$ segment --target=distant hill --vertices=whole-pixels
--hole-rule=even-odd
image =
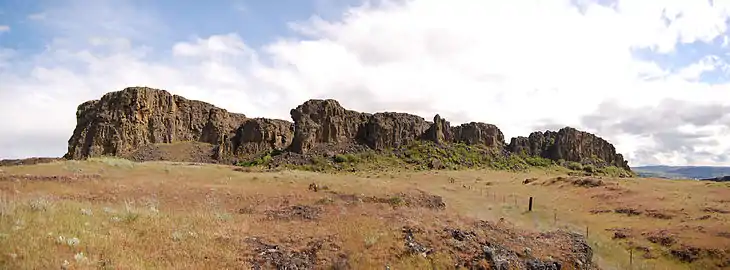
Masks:
[[[660,165],[656,166],[650,166],[632,167],[632,170],[642,177],[654,177],[674,179],[701,179],[720,178],[724,176],[730,176],[730,167],[712,166],[667,166]]]

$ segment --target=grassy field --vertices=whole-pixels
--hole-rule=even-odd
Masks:
[[[473,237],[501,245],[542,260],[554,259],[563,262],[563,269],[572,269],[566,262],[573,259],[559,234],[551,240],[539,232],[572,231],[586,234],[594,253],[593,260],[603,269],[730,269],[730,183],[661,180],[654,179],[566,176],[567,171],[550,168],[520,172],[489,170],[458,170],[422,171],[384,169],[341,173],[321,173],[293,170],[263,172],[256,168],[164,162],[137,163],[119,159],[102,158],[85,161],[65,161],[26,166],[0,167],[0,264],[5,269],[141,269],[154,268],[177,269],[250,269],[254,263],[275,262],[304,265],[308,262],[337,269],[383,269],[449,269],[461,258],[471,256],[473,247],[444,236],[438,232],[448,231],[457,238],[454,230],[474,232]],[[409,253],[409,244],[412,250],[424,245],[433,251],[427,256]],[[409,238],[405,228],[413,228],[416,241]],[[534,199],[532,212],[527,212],[529,197]],[[439,203],[439,195],[445,204],[443,210]]]

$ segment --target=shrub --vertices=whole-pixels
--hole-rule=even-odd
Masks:
[[[581,163],[577,162],[569,161],[571,162],[567,162],[565,166],[566,167],[569,169],[573,170],[577,170],[578,171],[583,170],[583,165]]]
[[[620,178],[627,177],[634,177],[635,173],[625,170],[625,169],[614,166],[606,166],[608,167],[599,168],[597,171],[602,174],[607,176],[616,177],[622,177]]]
[[[524,159],[526,163],[532,166],[541,167],[547,167],[553,165],[553,161],[552,160],[536,156],[528,156],[530,157],[525,157]]]
[[[270,153],[268,153],[265,155],[250,161],[240,162],[239,161],[236,165],[238,166],[249,167],[264,165],[268,164],[272,159],[272,157]]]
[[[595,165],[589,164],[587,164],[583,166],[583,171],[593,174],[597,172],[597,169]]]
[[[528,169],[529,166],[523,158],[518,155],[513,154],[507,157],[503,157],[497,158],[491,162],[490,167],[500,170],[520,171]]]
[[[359,159],[357,156],[356,156],[352,154],[339,154],[334,157],[334,161],[337,163],[354,163],[360,160]]]
[[[402,197],[398,196],[392,196],[387,200],[390,205],[394,207],[401,206],[405,205],[405,201]]]

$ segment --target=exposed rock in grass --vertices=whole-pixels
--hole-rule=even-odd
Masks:
[[[614,232],[614,236],[611,238],[616,239],[625,239],[631,236],[631,229],[627,228],[614,228],[610,229],[607,229],[607,231],[611,231]]]
[[[526,179],[521,183],[525,184],[529,184],[538,180],[537,178],[528,178]]]
[[[667,232],[667,231],[662,230],[657,232],[645,233],[645,235],[648,235],[647,240],[653,243],[668,247],[671,246],[677,242],[676,237],[673,235]]]
[[[700,258],[702,250],[700,248],[683,245],[681,247],[673,249],[670,252],[671,255],[683,262],[690,263],[695,261]]]
[[[633,208],[618,208],[614,210],[615,213],[624,214],[631,216],[641,215],[642,213],[641,211]]]
[[[257,254],[251,261],[253,265],[253,269],[311,269],[315,269],[317,262],[317,254],[322,248],[323,241],[312,241],[307,244],[307,247],[297,250],[288,249],[277,245],[268,244],[256,238],[249,239],[249,243]]]
[[[418,255],[425,257],[434,251],[423,244],[418,242],[415,237],[414,233],[419,232],[423,232],[416,228],[405,226],[402,230],[404,237],[405,246],[408,253]]]
[[[673,219],[674,217],[674,215],[668,214],[662,211],[656,210],[647,210],[646,212],[646,216],[658,219],[666,219],[664,220]]]
[[[730,211],[728,210],[711,207],[707,207],[703,209],[704,212],[713,213],[717,213],[726,214],[730,213]]]
[[[296,205],[292,206],[286,207],[276,210],[272,210],[266,211],[266,215],[270,218],[282,220],[317,220],[322,211],[322,208],[305,205]]]

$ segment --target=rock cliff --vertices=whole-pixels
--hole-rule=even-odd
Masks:
[[[194,141],[218,144],[234,135],[232,131],[246,121],[245,115],[230,113],[205,102],[190,100],[171,94],[166,91],[142,87],[134,87],[106,94],[100,100],[88,101],[77,107],[77,125],[69,141],[67,157],[73,159],[104,155],[122,156],[132,152],[141,146],[149,144]]]
[[[586,164],[593,164],[599,166],[610,166],[610,165],[629,170],[629,166],[621,154],[617,153],[613,145],[601,138],[592,134],[569,127],[565,127],[556,132],[552,131],[538,132],[533,132],[527,137],[520,137],[512,138],[508,147],[510,152],[524,155],[535,156],[539,156],[553,160],[561,160],[578,162]]]
[[[248,118],[242,114],[232,113],[204,102],[191,100],[171,94],[166,91],[143,87],[133,87],[104,95],[100,100],[89,101],[79,105],[77,113],[77,125],[70,140],[66,158],[75,159],[105,155],[124,156],[150,145],[189,142],[211,144],[210,156],[213,160],[228,161],[273,150],[286,151],[297,154],[306,154],[315,149],[356,149],[361,146],[377,150],[396,149],[417,140],[431,141],[440,145],[460,143],[496,150],[490,153],[503,153],[507,151],[524,155],[538,156],[550,159],[590,163],[602,166],[613,165],[628,169],[628,164],[610,143],[592,134],[567,127],[557,131],[535,132],[526,137],[512,138],[509,144],[505,143],[503,133],[496,126],[484,123],[472,122],[454,126],[437,114],[430,123],[420,116],[397,112],[363,113],[345,109],[335,99],[309,100],[289,111],[293,122],[278,119]]]

